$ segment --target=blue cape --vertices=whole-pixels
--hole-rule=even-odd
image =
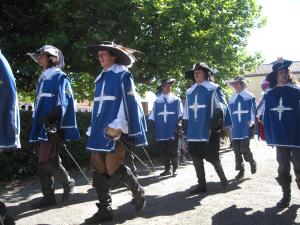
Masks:
[[[251,120],[255,121],[255,110],[256,112],[255,100],[254,96],[250,93],[248,92],[244,92],[240,94],[236,94],[230,99],[229,104],[230,112],[232,120],[232,133],[231,131],[232,140],[237,139],[242,139],[249,138],[249,134],[250,130],[249,127],[249,123]]]
[[[129,71],[125,70],[118,71],[110,70],[99,75],[95,82],[95,86],[94,103],[91,121],[91,130],[87,146],[87,150],[105,152],[111,152],[115,150],[116,141],[106,136],[105,131],[108,125],[114,121],[117,118],[122,100],[123,102],[126,120],[128,124],[128,136],[132,137],[136,146],[142,146],[147,144],[146,135],[146,125],[145,118],[141,104],[135,91],[131,74]]]
[[[76,121],[73,94],[69,80],[65,73],[60,70],[61,69],[57,69],[52,75],[47,78],[43,79],[39,79],[36,92],[35,103],[34,107],[32,127],[30,137],[30,142],[43,141],[47,141],[48,137],[46,133],[44,125],[41,121],[42,118],[46,116],[56,107],[60,105],[62,109],[60,129],[62,130],[64,139],[72,141],[75,140],[79,140],[80,136]]]
[[[186,103],[185,103],[188,108],[188,117],[187,136],[187,140],[193,142],[208,142],[210,136],[211,130],[211,122],[213,118],[213,113],[216,108],[220,108],[223,113],[223,127],[227,127],[231,126],[231,119],[228,106],[219,86],[211,82],[206,81],[201,85],[193,85],[187,92]]]
[[[288,85],[284,86],[278,86],[266,92],[263,99],[265,106],[263,117],[264,127],[266,139],[267,144],[271,146],[293,147],[300,148],[300,90],[298,86],[292,85]]]
[[[16,87],[14,75],[8,62],[0,50],[0,131],[0,149],[11,149],[15,148],[20,147],[20,122],[18,104]]]
[[[161,98],[155,101],[153,109],[155,125],[155,138],[157,141],[175,139],[175,135],[177,127],[179,116],[180,105],[181,103],[180,98],[176,97],[178,98],[174,98],[174,100],[169,102],[165,99]],[[162,101],[159,100],[162,99]]]

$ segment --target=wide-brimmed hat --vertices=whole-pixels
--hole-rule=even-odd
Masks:
[[[173,83],[177,80],[173,79],[163,79],[161,82],[160,88],[161,87],[166,84],[173,85]]]
[[[105,50],[110,52],[117,56],[117,61],[115,62],[121,65],[129,66],[133,64],[135,62],[135,58],[133,54],[136,50],[135,50],[118,45],[113,42],[108,41],[104,41],[97,45],[91,45],[87,46],[87,50],[91,53],[93,54],[97,54],[99,50]]]
[[[43,53],[45,53],[50,56],[52,56],[58,58],[59,63],[56,67],[63,68],[65,64],[64,61],[64,57],[60,50],[57,48],[51,45],[44,45],[33,53],[26,53],[37,63],[38,63],[37,58],[37,56]]]
[[[198,69],[200,69],[204,71],[210,75],[213,75],[214,74],[214,70],[209,67],[205,62],[201,62],[199,63],[195,63],[193,66],[193,68],[185,72],[185,77],[186,79],[190,79],[194,80],[194,71]]]
[[[272,67],[272,71],[267,75],[266,80],[270,81],[271,79],[275,79],[275,77],[274,77],[280,69],[288,69],[289,67],[293,62],[289,60],[282,60],[284,61],[276,62]]]
[[[226,82],[229,86],[233,87],[233,84],[241,82],[243,86],[243,88],[246,88],[248,83],[249,83],[249,80],[246,79],[242,76],[237,76],[230,80],[227,80]]]

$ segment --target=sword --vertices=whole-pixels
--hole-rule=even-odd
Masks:
[[[153,170],[153,172],[151,169],[143,160],[134,153],[130,146],[125,139],[125,136],[123,135],[119,135],[117,139],[113,139],[111,140],[115,140],[119,143],[124,147],[126,151],[130,152],[133,156],[137,158],[140,163],[148,170],[149,170],[152,175],[154,175],[154,177],[164,185],[165,185],[159,178],[155,173],[156,171],[153,163],[150,157],[146,151],[144,147],[142,147],[142,148],[149,160],[152,166]]]
[[[64,141],[57,135],[57,130],[58,130],[56,126],[57,125],[45,126],[44,124],[44,127],[46,134],[50,133],[55,135],[57,137],[64,148],[65,150],[73,161],[83,176],[87,182],[87,184],[91,184],[91,182],[87,176],[85,174],[75,159],[70,152],[66,146],[66,144],[62,142]]]

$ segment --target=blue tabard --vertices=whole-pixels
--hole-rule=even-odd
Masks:
[[[65,140],[69,140],[71,141],[80,139],[80,136],[76,121],[73,95],[70,83],[68,78],[64,72],[57,68],[53,75],[48,79],[47,78],[43,79],[40,78],[37,87],[34,108],[32,126],[30,137],[30,142],[47,141],[48,137],[45,131],[44,125],[41,121],[41,119],[49,114],[56,106],[60,105],[62,109],[61,121],[60,128],[63,132],[63,136]]]
[[[231,131],[232,140],[239,139],[244,139],[249,138],[249,134],[250,130],[249,127],[249,123],[251,120],[255,121],[255,110],[256,112],[255,100],[254,95],[249,92],[244,90],[241,94],[234,93],[236,94],[229,100],[229,104],[230,112],[232,120],[232,133]]]
[[[278,86],[274,88],[267,91],[264,96],[263,99],[265,105],[265,109],[263,114],[263,118],[266,141],[268,145],[273,146],[293,147],[300,148],[300,90],[298,86],[289,84],[285,86]]]
[[[223,111],[223,115],[224,127],[228,127],[231,126],[231,119],[228,106],[224,97],[220,90],[219,86],[211,82],[205,81],[203,85],[197,85],[193,90],[189,89],[187,92],[186,103],[185,103],[188,108],[188,116],[187,137],[187,141],[194,142],[208,142],[210,136],[211,128],[211,121],[213,117],[213,113],[215,108],[219,108]],[[218,106],[215,105],[218,103]]]
[[[170,140],[170,139],[174,140],[177,127],[177,125],[179,117],[180,104],[181,104],[180,100],[177,96],[174,100],[168,103],[166,99],[162,98],[160,98],[164,100],[162,101],[156,100],[154,104],[154,110],[155,132],[155,138],[157,141],[164,140]]]
[[[128,123],[128,136],[133,138],[136,146],[142,146],[147,144],[146,135],[146,123],[145,118],[139,97],[134,88],[133,80],[131,74],[128,70],[118,70],[117,72],[113,70],[105,71],[96,79],[95,84],[94,104],[93,109],[91,123],[91,130],[87,146],[87,150],[105,152],[113,152],[115,149],[116,141],[109,138],[105,133],[105,131],[109,124],[113,122],[117,117],[122,100],[123,100],[126,119]]]
[[[15,79],[9,63],[0,51],[0,149],[12,149],[20,147],[20,122],[18,104],[16,88]]]

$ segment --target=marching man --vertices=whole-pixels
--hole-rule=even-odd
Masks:
[[[132,202],[135,206],[136,211],[139,212],[144,209],[146,202],[144,189],[128,167],[124,165],[125,154],[128,149],[117,140],[122,136],[128,141],[132,142],[136,146],[142,146],[147,144],[146,135],[146,123],[139,95],[136,91],[132,75],[128,68],[133,64],[135,60],[132,54],[133,50],[106,41],[98,45],[88,46],[88,50],[97,57],[103,69],[96,79],[95,86],[94,103],[91,122],[91,126],[89,130],[89,139],[87,145],[87,150],[91,152],[91,165],[93,172],[93,187],[95,187],[99,202],[97,203],[98,211],[91,217],[85,220],[87,224],[100,222],[113,219],[112,201],[110,192],[112,187],[116,184],[120,182],[124,183],[131,191],[133,196]]]
[[[170,167],[172,162],[173,171],[172,169],[173,175],[174,177],[176,175],[176,171],[178,167],[178,135],[177,133],[178,125],[182,117],[183,111],[183,107],[180,98],[171,93],[171,87],[175,81],[174,79],[164,79],[162,82],[160,87],[162,91],[158,96],[154,104],[153,109],[149,117],[149,120],[153,121],[154,125],[155,138],[158,143],[159,153],[164,164],[164,171],[159,176],[164,176],[171,175]]]
[[[38,156],[38,170],[43,197],[40,201],[31,207],[38,208],[55,205],[56,201],[54,194],[54,184],[53,177],[59,181],[62,185],[64,190],[62,198],[62,202],[68,200],[73,191],[76,182],[71,178],[63,166],[59,154],[59,145],[61,140],[68,140],[72,141],[80,139],[79,131],[77,127],[74,104],[73,94],[70,82],[67,76],[62,70],[64,66],[64,58],[60,50],[53,46],[49,45],[45,45],[33,53],[27,53],[42,69],[42,73],[39,77],[36,92],[31,133],[29,142],[34,143],[35,150]]]
[[[236,170],[240,170],[235,179],[240,179],[244,177],[245,169],[243,159],[250,163],[251,171],[252,174],[256,173],[256,162],[250,149],[250,138],[252,138],[254,134],[255,121],[255,117],[256,107],[255,98],[253,94],[246,90],[247,84],[246,80],[242,76],[236,77],[232,80],[226,82],[236,91],[230,99],[229,104],[230,112],[232,120],[232,129],[231,134],[233,149],[235,154],[235,158]]]
[[[267,89],[263,99],[263,104],[262,108],[263,113],[262,118],[264,125],[265,136],[267,144],[276,148],[278,167],[278,176],[276,179],[279,185],[281,186],[283,195],[282,199],[277,203],[277,207],[281,208],[285,208],[289,206],[291,198],[291,187],[292,177],[290,173],[291,167],[291,162],[292,162],[298,188],[300,189],[300,90],[288,68],[289,68],[293,61],[285,60],[277,62],[273,65],[271,73],[265,78],[269,83],[269,89]]]

